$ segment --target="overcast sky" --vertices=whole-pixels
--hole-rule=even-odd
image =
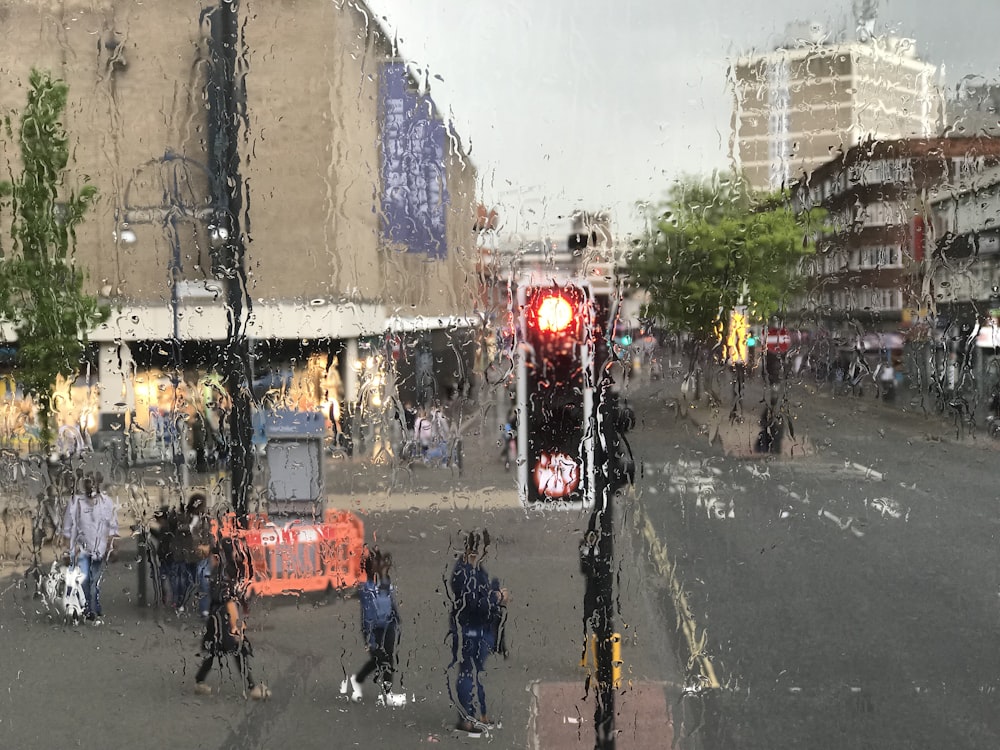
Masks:
[[[636,201],[661,199],[672,180],[684,173],[704,173],[727,166],[732,95],[727,83],[727,66],[740,55],[772,48],[792,20],[818,20],[834,30],[853,26],[850,0],[615,0],[369,0],[369,6],[397,36],[404,56],[430,73],[433,95],[440,108],[451,117],[479,168],[483,198],[501,207],[506,230],[532,235],[540,230],[561,233],[569,227],[563,217],[575,208],[611,210],[621,232],[637,227]],[[952,89],[964,75],[1000,80],[1000,1],[990,0],[878,0],[877,33],[915,38],[920,58],[945,67],[945,81]]]

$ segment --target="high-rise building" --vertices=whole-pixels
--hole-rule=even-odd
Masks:
[[[731,146],[732,157],[753,189],[774,190],[786,185],[867,138],[888,139],[936,135],[940,128],[942,102],[935,66],[918,59],[913,40],[864,34],[866,41],[835,41],[819,23],[789,25],[785,40],[772,51],[741,56],[729,70],[734,93]]]

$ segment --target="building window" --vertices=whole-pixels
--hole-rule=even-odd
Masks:
[[[868,246],[860,248],[858,252],[858,268],[863,270],[889,268],[902,268],[900,246],[886,245],[878,246]]]

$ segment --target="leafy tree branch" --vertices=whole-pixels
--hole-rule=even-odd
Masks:
[[[51,446],[53,433],[51,421],[55,383],[60,375],[71,380],[78,374],[86,350],[88,332],[108,317],[109,311],[84,291],[85,274],[75,263],[76,230],[96,198],[97,190],[83,176],[79,190],[67,190],[66,170],[69,164],[69,139],[61,120],[67,104],[68,86],[44,71],[31,71],[27,101],[16,129],[12,116],[4,117],[5,149],[18,145],[21,172],[7,181],[0,181],[0,213],[10,236],[9,248],[0,243],[0,318],[14,326],[18,341],[18,379],[38,405],[42,442]]]
[[[798,272],[801,261],[815,252],[814,238],[823,228],[823,211],[816,209],[796,214],[787,193],[759,194],[749,191],[743,182],[732,176],[710,178],[686,177],[671,188],[666,201],[649,212],[648,230],[635,247],[628,269],[633,284],[647,293],[644,315],[658,320],[671,331],[690,334],[697,344],[714,344],[728,324],[730,310],[744,305],[751,319],[765,320],[782,310],[802,288],[805,279]]]

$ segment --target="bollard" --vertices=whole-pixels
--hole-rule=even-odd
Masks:
[[[137,588],[137,592],[138,606],[144,608],[148,606],[148,571],[147,567],[148,551],[146,530],[140,525],[137,529],[136,539],[137,543],[137,573],[138,577]]]

